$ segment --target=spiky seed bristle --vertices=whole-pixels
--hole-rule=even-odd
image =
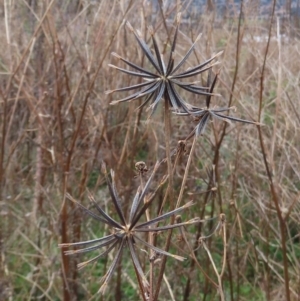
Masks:
[[[72,245],[73,244],[67,243],[61,243],[63,244],[58,244],[58,247],[61,248],[68,247]]]
[[[134,31],[133,27],[131,25],[127,20],[126,23],[125,23],[128,28],[130,31]]]
[[[114,101],[110,102],[110,105],[115,105],[119,103],[119,101]]]
[[[113,93],[115,90],[108,90],[103,93],[107,95]]]
[[[117,69],[118,67],[112,64],[108,64],[109,67]]]
[[[76,254],[76,251],[74,250],[67,250],[69,251],[65,251],[64,254],[67,255],[71,255]]]
[[[139,31],[141,30],[136,30],[136,34],[141,38],[142,36],[141,32]]]
[[[112,52],[111,55],[119,59],[121,59],[121,56],[114,52]]]
[[[77,269],[79,270],[83,268],[87,263],[88,262],[83,262],[78,264],[77,265]]]

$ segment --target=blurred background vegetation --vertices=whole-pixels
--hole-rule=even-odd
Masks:
[[[212,103],[218,106],[234,105],[237,109],[236,116],[246,119],[259,121],[264,124],[260,131],[256,126],[213,122],[197,145],[183,202],[193,199],[198,204],[185,214],[203,217],[225,213],[227,229],[226,262],[223,284],[226,300],[300,300],[300,113],[300,63],[300,26],[299,1],[208,1],[114,0],[110,1],[2,0],[0,4],[1,26],[0,61],[0,263],[0,300],[139,300],[138,289],[133,269],[126,253],[105,296],[96,295],[100,280],[111,260],[110,255],[78,273],[75,265],[91,256],[65,257],[57,245],[62,242],[74,242],[101,236],[106,232],[106,226],[89,219],[65,198],[66,191],[87,207],[86,190],[90,190],[98,202],[110,212],[111,206],[104,178],[100,171],[100,161],[104,160],[108,167],[115,170],[118,189],[126,207],[130,203],[138,185],[134,168],[136,161],[144,160],[150,169],[156,160],[164,158],[163,108],[159,109],[148,123],[148,112],[135,110],[142,100],[118,106],[109,106],[110,101],[128,94],[104,95],[105,90],[135,84],[135,80],[109,68],[108,63],[119,64],[109,53],[114,52],[142,65],[147,62],[138,48],[134,37],[124,25],[126,19],[149,41],[148,25],[152,25],[160,41],[161,49],[168,53],[169,42],[168,37],[173,35],[175,14],[182,12],[177,58],[185,53],[200,32],[202,36],[190,61],[191,66],[222,50],[220,80],[215,90],[222,96],[214,99]],[[218,300],[218,293],[189,258],[183,263],[168,259],[165,274],[176,300]],[[172,116],[172,149],[176,148],[178,140],[185,138],[195,126],[193,119]],[[218,269],[222,268],[224,242],[217,233],[208,239],[207,244]],[[209,234],[215,227],[215,221],[198,228],[192,226],[188,232],[191,245],[195,243],[197,236]],[[208,198],[207,193],[207,169],[211,169],[216,164],[217,192]],[[198,248],[196,255],[206,273],[215,280],[215,275],[205,250]],[[183,256],[189,250],[173,234],[171,251]],[[175,182],[179,188],[187,160],[184,156],[176,170]],[[201,106],[205,105],[203,98],[183,92],[187,101]],[[159,300],[172,300],[168,287],[164,282]],[[156,202],[162,203],[163,191]],[[147,268],[147,256],[143,262]]]

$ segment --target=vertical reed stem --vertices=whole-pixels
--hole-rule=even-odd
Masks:
[[[170,101],[169,100],[167,92],[165,95],[165,112],[164,116],[165,128],[166,155],[167,160],[169,183],[166,193],[168,193],[169,198],[170,202],[170,210],[174,210],[174,200],[173,179],[173,175],[171,157],[170,141],[171,139],[171,121],[169,109],[170,105]],[[156,290],[155,289],[154,299],[150,300],[150,301],[154,300],[158,300],[158,297],[163,277],[166,263],[166,256],[163,256],[161,265],[157,281]],[[172,230],[169,230],[165,245],[164,250],[168,251],[169,250],[172,232]],[[171,218],[170,224],[174,224],[174,215]]]
[[[179,207],[181,202],[184,190],[184,189],[186,182],[189,170],[192,159],[193,154],[195,147],[197,138],[196,135],[195,135],[190,152],[188,159],[187,166],[186,164],[184,176],[182,182],[180,192],[177,200],[176,207],[177,208]]]

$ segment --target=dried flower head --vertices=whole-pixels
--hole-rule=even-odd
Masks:
[[[219,108],[215,107],[211,108],[211,96],[212,98],[214,88],[216,84],[219,73],[216,73],[213,80],[211,80],[212,75],[212,71],[210,69],[209,72],[207,81],[207,85],[209,88],[209,93],[206,97],[206,108],[198,108],[194,107],[187,112],[174,112],[178,115],[191,115],[195,117],[199,122],[191,134],[188,138],[194,135],[199,136],[203,133],[210,119],[213,118],[220,119],[227,122],[234,121],[251,124],[259,124],[255,122],[238,118],[223,114],[223,113],[231,110],[235,110],[235,107],[231,107]]]
[[[89,198],[98,212],[97,214],[80,204],[69,195],[66,196],[93,218],[98,221],[106,224],[111,227],[111,234],[100,238],[81,242],[60,244],[59,247],[80,247],[84,246],[84,248],[66,251],[65,254],[68,255],[83,253],[106,247],[104,251],[95,257],[87,261],[78,264],[78,268],[80,269],[106,255],[115,248],[117,251],[111,265],[101,280],[101,285],[99,292],[104,292],[120,259],[123,249],[127,246],[130,252],[132,261],[135,268],[140,285],[143,294],[147,294],[149,290],[149,284],[143,271],[136,251],[136,241],[151,249],[156,253],[170,256],[178,260],[185,260],[180,256],[174,255],[150,244],[141,238],[139,234],[146,232],[156,232],[168,230],[182,226],[202,222],[198,217],[185,222],[176,224],[156,227],[157,223],[170,217],[193,205],[192,200],[181,207],[161,215],[148,221],[139,223],[140,219],[151,204],[155,198],[156,191],[166,182],[166,176],[160,183],[155,192],[149,195],[148,190],[154,175],[159,166],[157,162],[152,173],[144,187],[139,186],[133,200],[128,219],[125,219],[125,215],[122,209],[121,200],[116,189],[113,170],[111,173],[112,183],[107,173],[105,172],[106,179],[113,204],[118,216],[118,221],[111,217],[98,205],[90,193]]]
[[[198,36],[186,54],[176,66],[174,63],[174,57],[180,19],[180,14],[178,14],[175,32],[167,64],[165,65],[164,61],[158,47],[158,44],[154,36],[154,31],[152,27],[149,28],[154,50],[154,55],[145,41],[141,38],[141,34],[132,27],[129,22],[126,23],[128,28],[132,31],[139,45],[151,64],[153,68],[148,70],[133,63],[115,53],[113,55],[136,71],[132,71],[110,64],[109,66],[127,74],[143,78],[144,82],[134,85],[122,88],[106,91],[107,94],[115,92],[128,91],[141,88],[139,91],[119,100],[112,101],[111,104],[116,104],[122,102],[138,99],[145,96],[145,100],[139,108],[144,107],[147,103],[151,102],[150,107],[153,113],[160,101],[164,97],[165,101],[169,101],[171,107],[176,111],[182,111],[187,112],[194,108],[184,100],[177,91],[176,86],[195,94],[204,95],[211,95],[207,87],[198,86],[198,82],[182,82],[181,80],[195,76],[211,68],[219,62],[212,64],[210,63],[223,52],[220,52],[203,63],[182,72],[177,72],[186,61],[192,52],[201,35]]]

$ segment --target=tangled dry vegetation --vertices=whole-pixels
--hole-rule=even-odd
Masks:
[[[300,147],[300,76],[299,59],[300,49],[298,20],[275,17],[275,2],[264,8],[264,18],[259,17],[260,8],[249,1],[238,7],[232,6],[222,17],[215,8],[208,5],[203,15],[198,13],[196,1],[136,1],[15,1],[4,0],[1,6],[0,84],[1,128],[0,184],[1,188],[0,213],[0,300],[288,300],[299,300],[300,292]],[[137,72],[149,71],[142,77],[120,72],[120,68]],[[119,88],[134,86],[145,90],[126,91]],[[201,68],[195,67],[216,55],[215,59]],[[109,105],[127,97],[133,101]],[[176,66],[182,59],[185,63],[176,71]],[[173,50],[177,24],[178,28],[176,46]],[[184,57],[196,40],[189,57]],[[119,89],[118,93],[104,93],[115,89]],[[148,94],[150,103],[143,106]],[[143,69],[129,65],[128,60]],[[103,164],[113,171],[109,174]]]

